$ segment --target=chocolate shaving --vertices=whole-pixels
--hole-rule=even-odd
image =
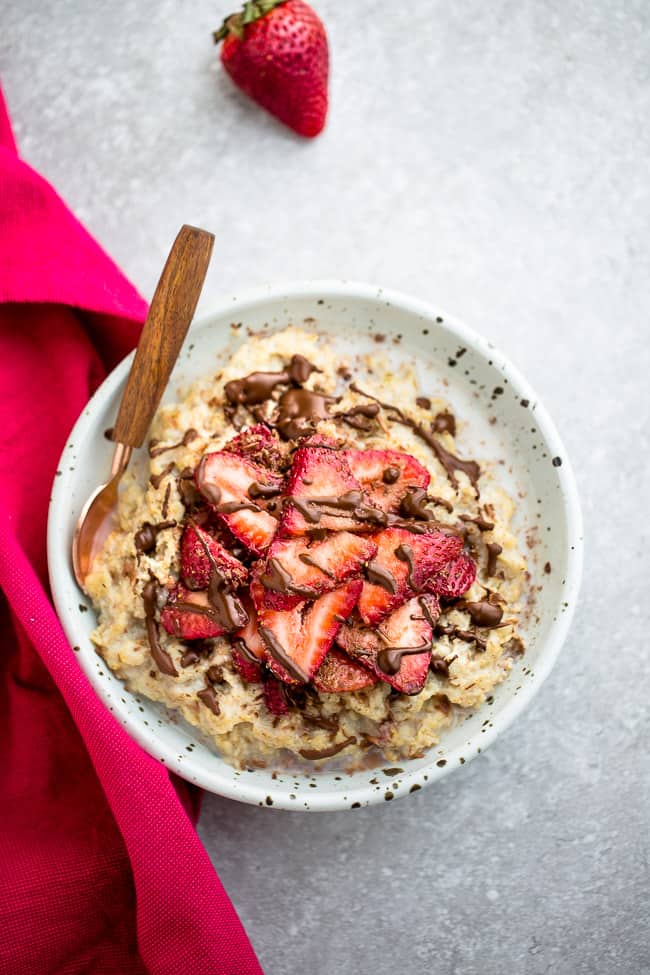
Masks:
[[[170,496],[171,488],[171,483],[168,483],[166,489],[161,510],[161,512],[163,519],[167,519]]]
[[[329,758],[334,756],[351,744],[355,744],[357,740],[355,736],[350,736],[341,742],[320,750],[314,749],[300,749],[299,754],[307,760],[311,760],[315,761],[321,759]]]
[[[220,716],[220,705],[213,687],[209,686],[198,692],[197,691],[197,696],[212,712],[216,716]]]
[[[339,731],[339,720],[337,716],[327,717],[320,715],[313,715],[303,713],[302,718],[303,722],[314,727],[317,727],[335,734]]]

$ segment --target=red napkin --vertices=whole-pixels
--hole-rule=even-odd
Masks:
[[[195,832],[199,795],[143,752],[127,735],[97,698],[80,670],[48,598],[45,547],[47,505],[56,464],[69,431],[92,391],[136,342],[147,305],[46,182],[18,158],[0,90],[0,525],[0,608],[3,642],[0,670],[0,971],[19,975],[129,975],[148,971],[157,975],[259,975],[261,970],[244,930]]]

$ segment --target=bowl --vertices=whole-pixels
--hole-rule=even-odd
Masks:
[[[128,357],[113,370],[84,409],[63,451],[49,509],[48,555],[51,586],[55,605],[70,643],[79,649],[75,657],[102,701],[137,742],[171,771],[211,792],[252,804],[294,810],[348,810],[408,795],[462,766],[487,748],[528,705],[548,675],[566,637],[578,595],[582,563],[582,519],[576,487],[568,457],[552,421],[532,388],[497,348],[457,320],[425,302],[365,284],[325,281],[266,287],[225,302],[192,326],[163,401],[174,401],[180,387],[224,363],[245,337],[246,328],[230,328],[233,322],[269,331],[308,320],[311,328],[327,332],[349,352],[377,350],[377,335],[383,351],[396,361],[416,358],[422,390],[447,398],[467,426],[460,441],[462,453],[502,460],[503,485],[518,499],[514,527],[520,539],[529,538],[530,586],[537,587],[535,611],[523,629],[528,649],[515,663],[508,679],[496,688],[483,706],[455,723],[423,758],[401,762],[399,769],[379,767],[350,773],[333,771],[277,772],[267,769],[238,770],[225,763],[193,727],[164,707],[127,691],[94,650],[90,635],[97,622],[93,608],[76,586],[69,557],[73,530],[84,500],[109,471],[112,447],[102,433],[113,424],[132,358]]]

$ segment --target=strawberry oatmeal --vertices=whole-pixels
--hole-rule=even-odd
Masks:
[[[476,709],[510,670],[513,656],[524,649],[517,627],[526,594],[527,569],[510,526],[514,503],[498,482],[496,463],[465,458],[456,443],[457,423],[448,403],[417,388],[415,373],[402,365],[397,375],[381,355],[346,361],[324,336],[291,327],[272,335],[254,335],[234,354],[227,367],[191,385],[182,401],[161,408],[153,426],[146,484],[134,470],[125,477],[117,523],[86,582],[100,619],[93,636],[98,651],[128,688],[174,709],[212,741],[224,759],[239,767],[287,766],[341,759],[349,769],[378,756],[391,761],[421,756],[465,709]]]

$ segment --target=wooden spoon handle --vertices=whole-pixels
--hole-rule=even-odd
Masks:
[[[201,229],[184,224],[175,239],[153,297],[122,398],[113,433],[113,440],[135,448],[141,446],[164,391],[195,311],[208,267],[214,241],[214,235]]]

